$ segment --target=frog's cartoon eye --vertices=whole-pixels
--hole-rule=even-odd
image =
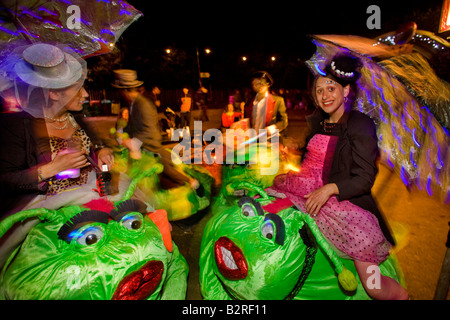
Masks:
[[[81,228],[73,231],[67,237],[71,240],[69,241],[76,240],[80,245],[87,246],[92,245],[96,243],[102,239],[104,234],[103,228],[101,228],[101,226],[96,225],[94,226],[90,226],[85,228]]]
[[[134,199],[130,199],[117,204],[117,210],[112,210],[109,214],[113,220],[117,221],[127,229],[130,230],[140,230],[143,224],[143,217],[147,212],[147,204],[139,200]]]
[[[265,213],[264,212],[260,204],[261,203],[256,202],[253,198],[247,197],[243,197],[239,200],[238,204],[241,208],[241,211],[244,216],[249,217],[253,217],[258,215],[262,215]]]
[[[126,229],[131,230],[138,230],[142,227],[143,223],[143,218],[141,214],[137,213],[131,213],[127,214],[121,218],[120,222]]]
[[[266,213],[264,221],[261,227],[261,232],[264,237],[271,240],[280,245],[284,245],[285,235],[285,226],[283,221],[280,216],[272,213]]]
[[[97,210],[93,210],[89,211],[83,211],[74,216],[63,224],[57,234],[59,238],[69,243],[76,237],[77,239],[82,237],[80,230],[84,231],[83,227],[91,224],[97,222],[105,224],[108,222],[109,218],[108,214],[105,212]],[[95,240],[87,239],[88,243]],[[99,233],[97,233],[96,237],[99,238]],[[90,234],[86,234],[87,237]],[[91,238],[95,238],[92,235]]]
[[[250,217],[256,216],[256,211],[255,207],[251,204],[247,204],[249,203],[245,204],[241,207],[242,214],[245,216]]]
[[[275,235],[275,228],[271,220],[265,220],[261,228],[261,232],[264,237],[268,239],[273,239]]]

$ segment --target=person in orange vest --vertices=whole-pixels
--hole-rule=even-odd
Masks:
[[[190,93],[189,92],[189,88],[185,87],[183,87],[183,94],[184,94],[181,98],[180,117],[181,115],[181,126],[182,128],[189,127],[190,125],[191,110],[192,104],[192,98]]]

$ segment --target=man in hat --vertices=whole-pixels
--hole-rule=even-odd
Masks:
[[[160,160],[164,167],[163,173],[174,183],[182,185],[187,182],[194,188],[198,185],[198,181],[187,176],[181,173],[175,168],[171,158],[171,153],[164,149],[161,143],[162,138],[158,120],[158,115],[157,108],[153,101],[142,95],[139,89],[144,83],[137,79],[137,74],[136,70],[121,69],[114,70],[115,80],[111,86],[118,88],[121,94],[130,105],[130,113],[128,123],[126,130],[130,138],[123,141],[122,144],[129,149],[131,158],[136,159],[141,159],[141,147],[150,152],[160,155]]]
[[[278,129],[280,133],[287,128],[288,120],[285,103],[283,97],[275,96],[269,93],[269,88],[273,83],[273,78],[265,71],[258,71],[252,75],[252,88],[256,93],[255,97],[246,104],[244,108],[244,116],[249,119],[251,128],[256,130],[265,129],[270,126],[273,128]]]

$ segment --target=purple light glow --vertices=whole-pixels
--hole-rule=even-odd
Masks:
[[[132,14],[128,11],[124,9],[121,9],[119,13],[120,17],[122,14],[130,15]]]
[[[420,176],[421,174],[420,169],[417,173],[416,180],[416,186],[417,186],[419,190],[423,190],[423,188],[421,184],[420,183]]]
[[[325,48],[325,45],[320,43],[317,41],[313,39],[312,42],[318,47]]]
[[[410,159],[414,167],[417,168],[417,165],[414,160],[414,150],[411,146]]]
[[[437,158],[441,167],[444,167],[444,163],[442,159],[441,150],[441,149],[439,146],[437,153]]]
[[[39,7],[38,10],[43,11],[51,15],[56,16],[57,16],[57,14],[43,7]]]
[[[406,186],[409,186],[410,182],[409,184],[409,178],[403,165],[401,168],[401,170],[400,175],[403,182]]]
[[[396,126],[395,128],[394,121],[391,126],[392,131],[393,135],[398,142],[398,146],[400,150],[403,154],[406,154],[402,147],[402,143],[401,138],[397,131]]]
[[[393,168],[395,167],[395,166],[391,159],[391,151],[390,149],[386,151],[388,156],[387,159],[389,165]]]
[[[428,176],[426,188],[427,192],[430,196],[433,194],[431,186],[431,181],[432,179],[431,174]]]
[[[417,141],[415,132],[415,128],[413,128],[413,129],[412,135],[414,143],[419,147],[421,147],[421,146],[418,141]]]
[[[107,29],[102,29],[100,33],[101,35],[105,33],[109,34],[113,36],[115,36],[115,34],[111,31]]]
[[[0,27],[0,31],[2,31],[6,33],[10,34],[14,36],[18,36],[20,32],[34,38],[39,38],[39,36],[32,34],[23,30],[19,30],[16,32],[12,31],[1,26]]]
[[[418,113],[419,117],[419,120],[421,128],[427,133],[428,133],[428,131],[423,124],[422,118],[422,114],[420,113]]]
[[[359,100],[358,103],[358,107],[360,112],[363,112],[363,104],[362,100]]]
[[[31,11],[27,10],[27,8],[25,7],[21,7],[22,11],[22,15],[25,14],[30,16],[36,19],[41,20],[42,20],[42,17],[41,17],[37,15]]]
[[[60,179],[75,178],[79,177],[80,175],[80,169],[69,169],[58,173],[55,177],[60,180]]]
[[[80,22],[88,26],[92,26],[92,23],[83,19],[80,19]]]
[[[78,33],[66,28],[61,28],[61,32],[67,32],[77,36],[80,34]]]
[[[92,42],[101,42],[107,45],[109,44],[109,42],[100,38],[94,38],[93,37]]]
[[[326,76],[326,73],[321,70],[317,63],[315,63],[314,66],[316,70],[320,75],[325,76]]]
[[[407,125],[405,119],[405,113],[403,113],[401,119],[401,123],[402,125],[405,129],[406,130],[409,132],[411,132],[411,130]]]

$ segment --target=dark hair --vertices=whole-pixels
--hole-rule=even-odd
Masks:
[[[335,55],[327,65],[325,69],[326,76],[330,78],[345,87],[346,85],[355,83],[361,75],[362,64],[359,58],[356,57],[349,53],[341,53]]]

